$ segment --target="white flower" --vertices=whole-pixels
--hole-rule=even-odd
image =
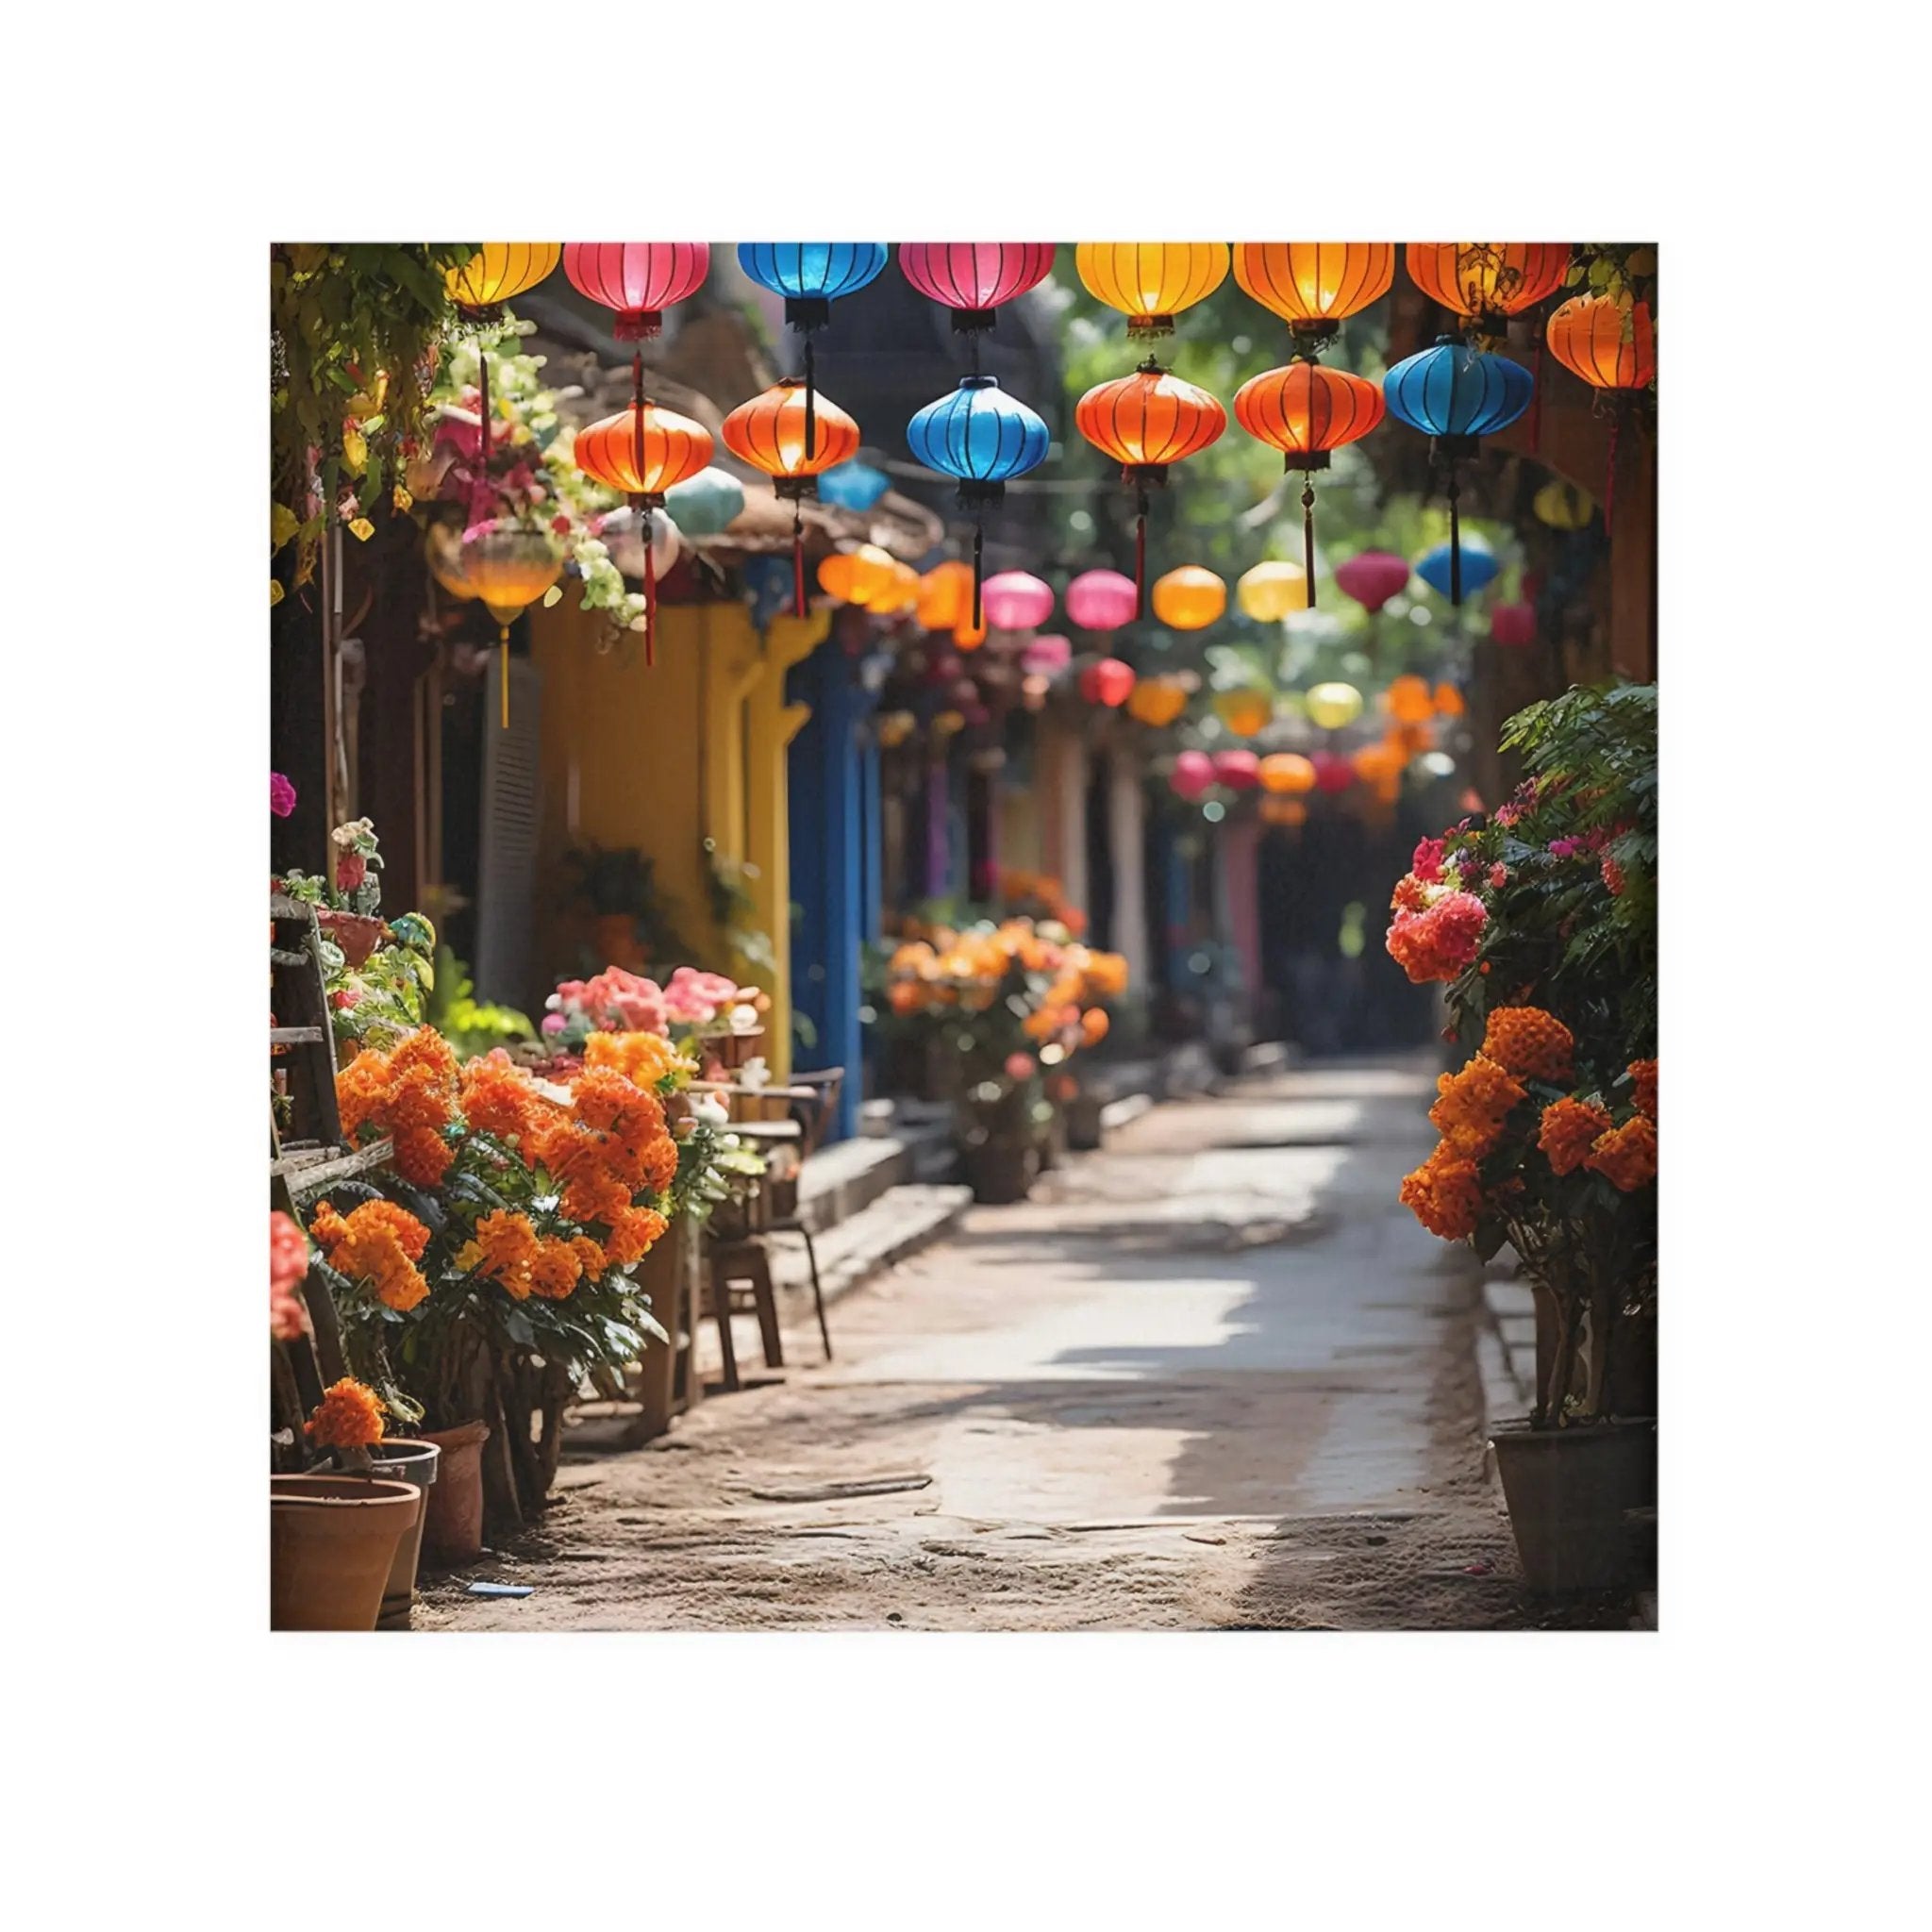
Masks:
[[[769,1083],[771,1076],[765,1058],[759,1056],[749,1058],[738,1071],[739,1085],[755,1091],[761,1090]]]
[[[722,1127],[729,1121],[729,1114],[722,1101],[711,1095],[703,1095],[692,1104],[692,1114],[700,1123],[712,1127]]]
[[[762,1017],[756,1008],[747,1003],[735,1006],[730,1009],[729,1022],[734,1034],[751,1034],[761,1030]]]

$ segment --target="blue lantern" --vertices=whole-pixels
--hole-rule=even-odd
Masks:
[[[695,538],[715,535],[724,531],[741,513],[746,500],[742,485],[730,473],[712,465],[665,491],[665,507],[684,535]]]
[[[810,335],[829,322],[831,300],[861,289],[881,274],[889,257],[886,243],[811,242],[739,243],[737,256],[744,273],[763,287],[784,297],[787,325],[805,335],[805,396],[804,450],[808,460],[816,454],[815,374]]]
[[[891,479],[885,472],[855,459],[835,466],[822,473],[818,479],[818,495],[821,500],[856,512],[868,511],[891,487]]]
[[[1526,369],[1502,356],[1482,352],[1444,335],[1435,345],[1399,362],[1386,374],[1383,384],[1388,408],[1398,420],[1432,437],[1432,457],[1446,462],[1451,530],[1449,548],[1449,594],[1454,605],[1460,606],[1463,587],[1459,529],[1457,460],[1476,454],[1481,437],[1501,430],[1523,414],[1534,395],[1534,379]]]
[[[1047,456],[1051,438],[1046,424],[1036,412],[1002,391],[994,377],[973,374],[962,378],[956,391],[921,409],[908,425],[908,442],[915,458],[928,467],[958,480],[958,503],[974,512],[973,628],[980,627],[984,510],[1003,499],[1005,482],[1036,468]]]
[[[1477,539],[1460,548],[1461,589],[1470,592],[1479,591],[1496,576],[1500,566],[1492,551]],[[1431,548],[1414,565],[1415,574],[1440,595],[1453,595],[1456,556],[1448,542]]]
[[[740,572],[755,625],[762,631],[779,612],[791,608],[793,600],[794,585],[791,559],[782,557],[763,554],[746,557]]]

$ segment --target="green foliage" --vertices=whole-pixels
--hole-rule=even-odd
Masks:
[[[707,869],[712,918],[728,947],[750,968],[769,974],[776,972],[776,959],[772,938],[758,922],[757,905],[748,889],[748,882],[760,876],[758,866],[722,853],[713,839],[707,838],[701,842]]]
[[[476,1002],[467,966],[444,944],[436,950],[433,991],[424,1017],[448,1042],[460,1060],[479,1057],[499,1046],[536,1038],[530,1020],[521,1012],[504,1006]]]

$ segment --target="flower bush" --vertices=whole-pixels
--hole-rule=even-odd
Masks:
[[[757,988],[740,985],[727,976],[685,965],[676,966],[664,984],[612,964],[588,980],[563,980],[547,1001],[542,1032],[561,1052],[581,1052],[590,1039],[598,1033],[624,1032],[664,1037],[694,1051],[707,1035],[758,1032],[770,1007],[769,996]]]
[[[370,1387],[347,1376],[331,1385],[305,1425],[305,1431],[314,1446],[341,1451],[368,1450],[382,1440],[385,1405]]]
[[[308,1242],[300,1225],[285,1211],[271,1209],[271,1335],[276,1341],[293,1341],[308,1331],[308,1312],[300,1295],[301,1285],[308,1273],[310,1257]]]

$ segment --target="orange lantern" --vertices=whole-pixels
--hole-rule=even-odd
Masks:
[[[1259,803],[1257,809],[1262,820],[1269,824],[1291,827],[1299,827],[1307,822],[1307,807],[1298,798],[1276,796],[1265,796]],[[1314,780],[1310,770],[1310,784]]]
[[[1414,724],[1427,722],[1434,716],[1436,708],[1428,683],[1417,675],[1404,675],[1392,680],[1386,693],[1388,713],[1400,724]]]
[[[1563,285],[1572,251],[1567,243],[1407,243],[1405,261],[1410,278],[1423,292],[1444,308],[1470,320],[1469,335],[1502,336],[1506,320],[1533,307]]]
[[[1145,530],[1149,488],[1165,486],[1169,466],[1212,444],[1226,428],[1226,411],[1210,392],[1174,375],[1150,356],[1131,375],[1096,386],[1082,396],[1075,408],[1075,424],[1084,438],[1123,466],[1123,477],[1136,491],[1136,618],[1145,615]]]
[[[1215,709],[1222,722],[1233,735],[1248,739],[1257,736],[1272,722],[1274,712],[1273,699],[1269,693],[1254,690],[1237,690],[1221,693],[1214,699]]]
[[[972,589],[973,573],[970,565],[958,560],[947,560],[920,576],[920,592],[916,607],[916,621],[923,628],[935,631],[954,628],[966,615]]]
[[[1462,716],[1466,709],[1465,701],[1459,690],[1453,684],[1443,682],[1437,685],[1434,694],[1434,707],[1438,714],[1444,716]]]
[[[876,591],[868,608],[880,615],[893,615],[914,608],[921,595],[921,580],[919,575],[911,566],[895,558],[891,560],[891,580]]]
[[[984,643],[989,634],[989,626],[982,612],[981,621],[974,625],[971,613],[969,609],[962,611],[953,629],[954,641],[958,650],[969,651],[976,649]],[[969,586],[968,600],[971,594]]]
[[[1298,351],[1308,355],[1338,333],[1341,322],[1373,304],[1388,291],[1392,282],[1395,248],[1390,243],[1307,242],[1235,243],[1233,254],[1234,275],[1242,291],[1288,323]]]
[[[813,399],[815,432],[810,454],[807,454],[807,400],[806,378],[789,376],[730,412],[721,426],[722,439],[731,452],[771,478],[775,494],[794,504],[792,541],[795,617],[807,615],[801,501],[816,494],[816,475],[856,456],[861,440],[858,425],[849,414],[820,392]]]
[[[1224,280],[1230,260],[1227,244],[1221,242],[1076,243],[1075,265],[1082,283],[1098,300],[1127,315],[1130,338],[1148,338],[1173,332],[1174,313],[1205,298]]]
[[[1551,315],[1546,331],[1549,349],[1565,367],[1597,391],[1640,391],[1655,381],[1657,371],[1655,331],[1649,306],[1635,300],[1627,308],[1609,295],[1581,294],[1562,303]],[[1620,414],[1612,414],[1607,460],[1604,508],[1607,534],[1613,534],[1614,482]]]
[[[1399,745],[1386,740],[1358,748],[1353,755],[1352,762],[1357,774],[1373,785],[1386,783],[1391,777],[1399,778],[1407,762],[1406,751]]]
[[[876,599],[893,590],[896,560],[881,547],[866,544],[855,551],[836,553],[822,560],[815,575],[822,589],[841,602],[873,608]]]
[[[1152,602],[1157,618],[1174,630],[1189,631],[1206,628],[1224,613],[1226,604],[1226,586],[1219,576],[1202,566],[1181,566],[1158,578],[1152,588]]]
[[[1313,789],[1317,780],[1316,769],[1307,758],[1292,753],[1274,753],[1264,757],[1259,762],[1258,774],[1263,790],[1274,794],[1291,795],[1305,793]]]
[[[508,627],[521,613],[548,591],[561,574],[562,558],[547,532],[513,526],[483,528],[461,540],[446,525],[432,525],[425,540],[431,572],[444,588],[460,599],[481,601],[499,625],[500,724],[507,729],[509,716],[508,664]]]
[[[1167,676],[1156,676],[1138,682],[1128,695],[1125,708],[1130,715],[1140,722],[1155,728],[1162,728],[1177,720],[1187,708],[1188,691],[1177,680]]]

